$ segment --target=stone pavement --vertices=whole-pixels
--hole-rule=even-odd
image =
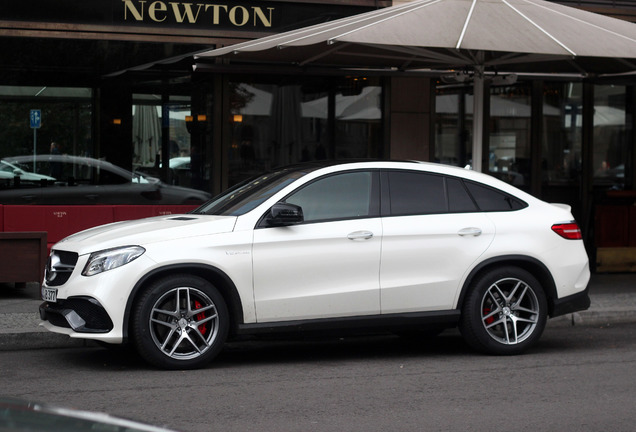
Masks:
[[[90,343],[82,340],[72,339],[65,335],[50,333],[39,326],[38,306],[43,302],[39,299],[39,284],[31,283],[22,289],[9,284],[0,284],[0,350],[13,350],[43,348],[56,348],[84,346]],[[549,320],[547,326],[585,325],[590,326],[602,326],[623,323],[636,322],[636,274],[593,274],[590,284],[591,307],[587,310]]]

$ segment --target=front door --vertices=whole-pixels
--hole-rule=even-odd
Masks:
[[[380,312],[379,272],[382,234],[382,224],[378,214],[378,173],[366,171],[356,171],[323,177],[303,187],[286,198],[285,202],[302,206],[305,222],[294,226],[257,228],[254,233],[253,257],[254,279],[254,295],[258,322],[266,322],[376,314]]]

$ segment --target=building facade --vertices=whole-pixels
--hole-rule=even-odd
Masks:
[[[72,183],[52,175],[54,167],[34,157],[31,166],[18,156],[61,154],[105,161],[172,185],[214,194],[264,170],[289,163],[325,159],[371,158],[416,159],[465,166],[471,164],[472,88],[462,83],[448,82],[441,76],[393,76],[365,73],[357,75],[288,73],[269,67],[232,67],[221,64],[194,70],[193,53],[392,5],[390,1],[352,0],[197,2],[158,0],[23,0],[19,2],[0,0],[0,120],[0,157],[12,165],[4,178],[0,176],[0,204],[15,205],[15,188],[47,186],[47,179],[16,181],[16,163],[22,171],[50,177],[47,188],[64,183],[67,193],[79,181],[83,167],[70,168]],[[634,76],[597,80],[519,76],[516,81],[491,84],[483,154],[488,163],[484,170],[542,199],[570,204],[583,229],[590,254],[598,271],[633,270],[632,255],[636,249],[636,213],[632,211],[635,197]],[[560,3],[635,22],[636,8],[630,1],[558,1]],[[58,194],[46,204],[74,204],[66,193]],[[100,171],[97,186],[107,186],[106,176]]]

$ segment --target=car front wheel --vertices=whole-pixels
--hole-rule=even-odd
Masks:
[[[487,272],[476,279],[463,305],[460,326],[462,334],[469,345],[477,350],[491,354],[518,354],[526,350],[538,340],[544,330],[547,318],[547,302],[545,294],[538,280],[525,270],[515,267],[507,267]]]
[[[201,367],[211,361],[221,350],[227,336],[229,325],[229,315],[223,298],[216,288],[206,280],[195,276],[185,275],[175,275],[156,281],[142,294],[133,311],[132,322],[132,337],[139,354],[146,360],[156,366],[167,369],[191,369]]]

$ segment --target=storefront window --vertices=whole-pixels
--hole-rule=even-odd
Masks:
[[[625,164],[628,159],[629,149],[629,141],[626,117],[626,86],[596,85],[594,91],[594,120],[593,153],[594,181],[595,186],[599,186],[611,189],[625,189]]]
[[[278,166],[314,160],[379,157],[381,144],[381,87],[378,82],[343,80],[309,80],[303,81],[293,81],[284,84],[276,83],[234,82],[230,84],[231,95],[230,106],[231,133],[229,155],[229,185]],[[334,131],[329,127],[334,124]]]
[[[472,128],[472,110],[473,102],[472,95],[466,95],[466,88],[438,87],[436,96],[435,147],[435,162],[458,166],[465,166],[471,164],[472,140],[470,132]]]
[[[382,89],[378,82],[374,82],[365,78],[347,78],[338,87],[335,97],[335,118],[336,122],[335,141],[335,159],[378,157],[380,153],[381,141],[381,122],[382,118],[381,103]]]
[[[112,163],[100,154],[96,154],[92,139],[92,89],[82,88],[27,87],[0,87],[0,120],[3,124],[0,133],[0,204],[15,205],[33,204],[38,205],[151,204],[197,204],[206,201],[210,195],[192,187],[191,165],[173,166],[181,158],[189,158],[191,150],[184,112],[190,112],[189,101],[174,100],[164,109],[154,101],[158,98],[136,96],[133,108],[132,171]],[[169,182],[161,183],[157,171],[161,166],[159,156],[162,143],[162,133],[169,129],[171,145]],[[38,127],[32,127],[31,111],[37,111]],[[118,118],[112,123],[118,127],[127,120]],[[163,127],[163,119],[169,122],[169,128]],[[125,154],[128,149],[123,147],[119,151]],[[181,176],[181,170],[187,169],[188,173]],[[176,188],[180,184],[187,188]]]
[[[542,155],[541,165],[542,181],[541,198],[550,202],[558,202],[570,204],[576,216],[580,215],[582,164],[582,83],[560,83],[556,82],[544,84],[543,124]]]
[[[74,155],[90,156],[92,152],[91,131],[92,90],[87,88],[69,88],[40,86],[24,87],[0,86],[0,141],[0,157],[32,155],[50,154],[52,141],[57,144],[57,151]],[[31,128],[31,111],[39,111],[39,128]]]
[[[52,160],[66,155],[92,157],[91,127],[92,123],[92,90],[87,88],[76,88],[37,86],[0,86],[0,122],[3,126],[0,130],[0,204],[40,204],[42,195],[41,191],[44,187],[56,185],[63,172],[59,163]]]
[[[137,94],[132,97],[135,103],[132,108],[133,122],[133,167],[134,171],[158,178],[168,184],[182,186],[189,188],[203,189],[209,176],[202,168],[202,163],[198,162],[201,157],[199,149],[191,144],[192,129],[199,126],[203,122],[198,119],[193,118],[190,99],[186,97],[170,96],[168,104],[161,104],[159,95],[141,95]],[[169,160],[168,170],[163,172],[162,155],[163,135],[166,131],[169,135],[167,143]]]
[[[530,138],[531,108],[530,86],[524,83],[508,87],[492,87],[490,99],[490,127],[488,165],[488,172],[492,175],[522,189],[529,190],[530,184],[530,170],[531,142]]]

